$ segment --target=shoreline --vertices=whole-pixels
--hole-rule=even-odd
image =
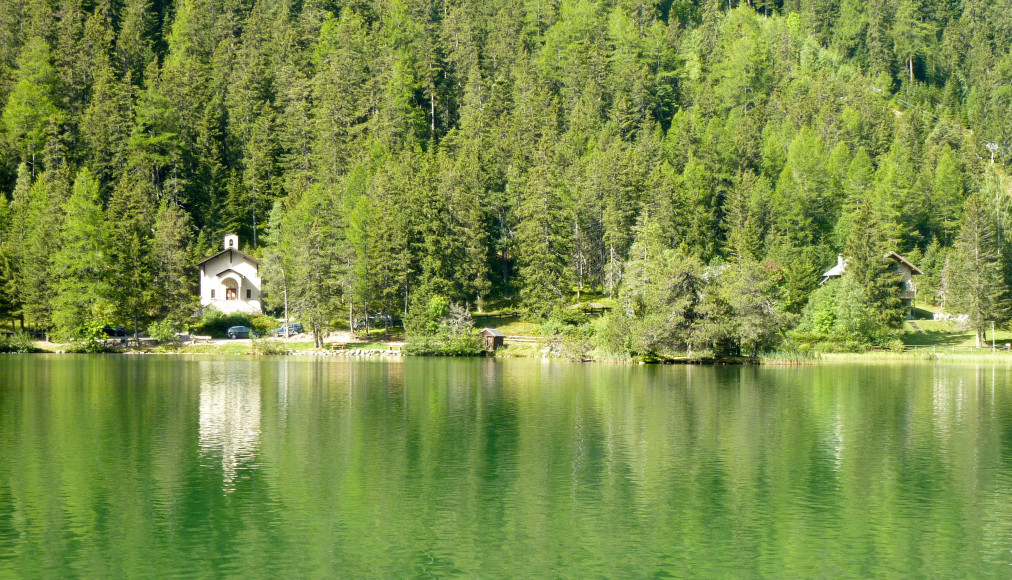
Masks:
[[[574,359],[544,355],[538,352],[521,352],[494,354],[486,358],[508,359],[513,358],[552,360],[579,363],[593,363],[647,365],[749,366],[784,367],[811,366],[846,363],[892,363],[931,362],[966,363],[998,363],[1012,365],[1012,354],[1005,350],[992,352],[988,349],[979,349],[983,352],[938,350],[933,352],[924,349],[899,352],[871,351],[860,353],[819,353],[806,357],[778,356],[756,359],[749,357],[702,357],[698,358],[678,357],[650,360],[631,358],[625,359],[613,357]],[[5,354],[58,354],[63,355],[94,354],[145,355],[200,355],[254,357],[295,356],[323,358],[368,359],[402,359],[418,355],[407,355],[385,343],[361,343],[361,347],[350,347],[343,349],[319,349],[297,345],[284,351],[255,352],[251,343],[240,343],[186,345],[179,347],[149,347],[114,349],[98,353],[73,352],[72,345],[36,343],[36,351],[32,353],[0,353]],[[483,358],[479,357],[429,357],[434,358]]]

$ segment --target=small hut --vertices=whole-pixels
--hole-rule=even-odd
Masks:
[[[488,328],[484,328],[479,333],[482,346],[487,352],[493,352],[498,348],[504,345],[505,335],[496,329]]]

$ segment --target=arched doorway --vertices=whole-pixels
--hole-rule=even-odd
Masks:
[[[238,285],[236,281],[232,279],[225,279],[223,283],[225,290],[225,300],[237,300],[239,290]]]

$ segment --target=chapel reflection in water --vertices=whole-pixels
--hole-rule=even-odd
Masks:
[[[199,443],[203,466],[221,464],[224,492],[234,491],[236,480],[242,473],[256,468],[261,432],[261,374],[259,365],[235,365],[222,362],[200,361]]]

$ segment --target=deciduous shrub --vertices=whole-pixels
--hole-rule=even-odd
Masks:
[[[258,334],[262,336],[267,334],[281,324],[272,318],[264,315],[238,312],[226,314],[212,307],[206,307],[200,320],[192,330],[197,334],[206,334],[216,337],[225,337],[228,328],[235,326],[246,326],[251,328]]]
[[[455,357],[470,356],[482,356],[486,354],[476,335],[465,335],[467,336],[447,337],[425,336],[415,338],[405,344],[402,350],[402,354],[412,356],[451,356]]]
[[[259,355],[285,355],[290,352],[288,346],[281,340],[270,338],[254,338],[252,341],[252,353]]]
[[[34,346],[34,342],[31,338],[23,334],[15,334],[11,336],[0,335],[0,353],[23,353],[42,352]]]

